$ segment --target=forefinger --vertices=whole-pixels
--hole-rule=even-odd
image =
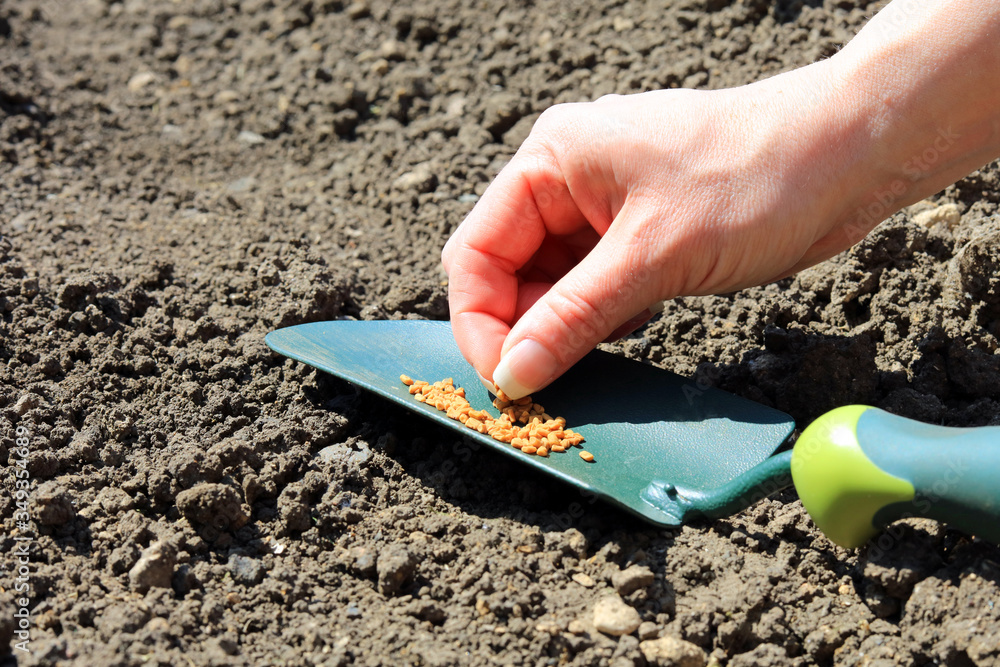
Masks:
[[[485,377],[490,378],[499,360],[502,346],[516,315],[518,288],[518,270],[530,261],[543,242],[547,233],[567,234],[587,225],[586,220],[574,202],[554,160],[522,149],[489,187],[479,202],[446,245],[442,258],[449,277],[449,301],[453,331],[458,345],[466,359]]]

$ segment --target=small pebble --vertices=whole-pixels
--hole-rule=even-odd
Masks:
[[[219,92],[214,96],[213,101],[217,104],[228,104],[239,100],[241,96],[238,92],[230,89],[226,89]]]
[[[134,92],[138,92],[158,79],[155,74],[147,71],[133,75],[129,80],[127,84],[129,91]]]
[[[246,130],[240,132],[237,137],[237,141],[246,145],[257,145],[265,143],[266,141],[265,137],[258,133]]]
[[[592,588],[595,584],[594,580],[588,575],[584,573],[576,573],[571,576],[573,581],[586,588]]]
[[[168,543],[157,541],[145,549],[138,561],[128,573],[129,580],[133,590],[144,593],[151,588],[169,588],[176,560],[176,549]]]
[[[623,570],[615,573],[612,578],[612,582],[615,589],[620,595],[625,596],[630,594],[636,590],[650,586],[655,580],[654,574],[647,566],[633,565]]]
[[[659,627],[655,622],[646,621],[641,623],[638,629],[638,635],[640,640],[646,640],[657,639],[659,632]]]
[[[161,129],[161,138],[167,141],[176,142],[182,141],[184,137],[182,128],[179,126],[171,124],[164,124]]]
[[[635,24],[633,20],[626,17],[616,16],[613,20],[612,26],[615,32],[622,32],[630,30],[634,28]]]
[[[437,185],[437,178],[429,166],[425,164],[418,165],[411,171],[404,173],[394,180],[393,185],[394,190],[407,191],[411,190],[421,193],[432,191]]]
[[[26,394],[19,399],[15,404],[14,409],[18,416],[22,416],[28,411],[37,407],[39,403],[38,396],[31,394]]]
[[[669,636],[665,636],[655,640],[644,641],[640,643],[639,648],[650,667],[705,667],[707,660],[707,656],[704,650],[690,642]]]
[[[616,636],[629,635],[639,627],[641,621],[638,611],[624,602],[619,596],[613,595],[600,600],[595,606],[593,614],[594,625],[597,630],[608,635]]]
[[[551,623],[546,623],[542,623],[536,624],[535,628],[536,632],[548,634],[552,636],[556,636],[559,634],[560,630],[559,626],[555,624]]]
[[[406,45],[396,39],[388,39],[381,44],[379,48],[380,55],[388,60],[403,60],[406,55]]]
[[[950,230],[960,222],[961,218],[961,214],[958,206],[953,203],[949,203],[916,214],[913,219],[915,223],[924,227],[928,228],[940,225]]]

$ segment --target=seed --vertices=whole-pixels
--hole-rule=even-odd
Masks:
[[[417,401],[431,405],[479,433],[488,435],[497,441],[508,443],[527,454],[537,454],[544,457],[552,453],[562,453],[570,447],[584,441],[583,436],[565,428],[565,419],[561,417],[553,419],[540,404],[533,402],[529,396],[513,402],[497,388],[497,398],[491,403],[502,414],[495,419],[488,411],[473,409],[466,397],[465,388],[455,387],[452,377],[431,384],[402,374],[400,379]]]
[[[587,451],[581,451],[579,454],[581,458],[587,462],[594,462],[594,455]]]

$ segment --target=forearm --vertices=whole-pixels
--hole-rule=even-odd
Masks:
[[[965,0],[895,0],[876,16],[831,62],[836,95],[846,114],[865,119],[862,139],[854,144],[866,166],[858,171],[866,183],[857,184],[858,197],[846,223],[849,233],[860,235],[896,210],[934,193],[1000,155],[1000,3]]]

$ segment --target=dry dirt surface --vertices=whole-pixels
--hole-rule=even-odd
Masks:
[[[860,550],[840,550],[817,531],[793,493],[784,493],[731,519],[668,530],[650,527],[340,382],[268,351],[262,337],[273,328],[323,319],[447,318],[446,289],[438,258],[441,247],[547,106],[661,87],[715,88],[744,83],[827,56],[851,37],[878,6],[858,0],[742,0],[477,2],[430,0],[411,7],[382,0],[8,0],[0,5],[0,513],[0,645],[6,664],[35,665],[792,665],[1000,665],[1000,549],[927,520],[904,522]],[[855,249],[793,279],[728,296],[678,299],[647,327],[611,349],[788,411],[803,426],[828,408],[860,401],[933,422],[974,426],[1000,423],[1000,169],[994,164],[887,221]],[[16,484],[23,469],[31,480],[30,523],[20,527]],[[29,615],[30,640],[18,649],[21,608]]]

